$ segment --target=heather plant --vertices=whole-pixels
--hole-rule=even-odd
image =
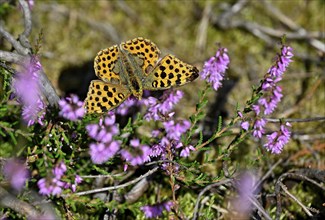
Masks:
[[[15,47],[16,52],[0,52],[2,84],[0,110],[0,150],[1,154],[0,217],[6,219],[16,218],[39,219],[189,219],[215,219],[223,217],[248,219],[252,216],[258,216],[266,219],[281,218],[281,206],[280,189],[284,176],[274,185],[277,201],[271,205],[263,204],[259,197],[263,190],[262,181],[270,176],[257,173],[259,165],[258,159],[265,160],[269,157],[277,157],[287,150],[294,128],[286,118],[270,118],[282,104],[285,77],[295,59],[295,50],[284,35],[280,40],[273,60],[264,59],[264,76],[257,85],[252,85],[250,98],[244,101],[236,100],[237,104],[227,119],[221,116],[212,119],[216,125],[211,130],[204,126],[211,103],[210,97],[218,93],[228,79],[232,64],[231,50],[226,45],[212,46],[216,50],[206,61],[198,64],[201,68],[199,80],[200,86],[189,93],[193,96],[198,96],[198,101],[191,108],[187,115],[178,110],[185,98],[186,92],[177,88],[168,89],[160,93],[146,91],[141,100],[130,97],[115,109],[101,114],[87,114],[82,100],[75,94],[59,98],[51,83],[46,77],[41,59],[41,54],[38,50],[43,42],[31,47],[25,47],[26,53],[19,47],[24,47],[22,41],[10,38],[5,30],[0,26],[1,30],[0,34]],[[30,14],[35,2],[20,0],[19,4],[25,16]],[[246,166],[242,167],[236,160],[236,155],[241,155],[245,146],[250,153],[248,158],[245,154]],[[313,182],[306,177],[298,176],[301,180]],[[209,191],[214,194],[203,198]],[[247,146],[253,142],[258,143],[252,147]],[[315,183],[322,190],[323,185]],[[29,37],[25,31],[22,36]],[[16,62],[17,67],[10,66]]]

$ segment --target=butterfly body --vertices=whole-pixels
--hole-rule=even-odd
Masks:
[[[140,37],[100,51],[95,58],[94,65],[95,73],[100,80],[94,80],[91,82],[85,103],[85,107],[88,113],[101,113],[113,109],[119,105],[132,94],[134,96],[139,99],[142,99],[143,90],[161,90],[176,86],[180,86],[192,81],[198,77],[198,68],[185,63],[172,55],[167,55],[159,61],[160,51],[156,45],[149,40]]]

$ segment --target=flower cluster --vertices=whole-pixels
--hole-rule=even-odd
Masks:
[[[158,144],[153,145],[151,155],[149,156],[155,157],[159,157],[164,160],[165,159],[167,159],[167,151],[170,151],[176,154],[176,150],[180,150],[180,152],[179,156],[183,157],[187,157],[190,155],[190,151],[191,151],[195,150],[193,146],[189,145],[184,147],[183,143],[181,141],[181,136],[190,128],[191,124],[189,121],[185,120],[176,123],[173,119],[169,121],[163,123],[164,128],[166,133],[160,140]],[[154,131],[153,137],[158,137],[161,132],[158,131]]]
[[[120,142],[115,140],[114,141],[114,136],[119,134],[120,132],[118,127],[115,123],[116,118],[113,112],[109,112],[105,118],[100,120],[99,124],[91,124],[86,127],[89,136],[95,140],[96,140],[96,143],[90,143],[90,153],[93,163],[97,164],[101,164],[105,162],[111,158],[119,151],[120,147]]]
[[[274,154],[280,154],[284,146],[285,145],[289,142],[291,134],[289,127],[291,127],[291,125],[288,121],[287,123],[283,124],[280,126],[280,130],[269,135],[267,135],[268,142],[263,146],[267,148],[268,152],[269,151]]]
[[[39,77],[36,73],[42,68],[40,63],[35,56],[29,62],[22,66],[23,70],[15,76],[12,86],[15,94],[18,98],[19,102],[23,105],[23,110],[22,115],[24,120],[27,124],[27,126],[31,126],[37,122],[38,124],[43,125],[43,120],[45,116],[45,105],[41,97],[39,85]]]
[[[40,190],[39,192],[40,194],[49,196],[50,195],[60,195],[64,187],[65,189],[70,188],[74,191],[76,190],[77,185],[81,183],[82,181],[81,177],[77,175],[76,174],[75,180],[73,184],[71,184],[62,180],[63,175],[64,175],[67,170],[67,168],[63,161],[61,162],[55,166],[52,170],[52,177],[44,178],[40,179],[37,184]]]
[[[166,90],[160,100],[157,99],[153,97],[150,97],[142,102],[148,107],[147,111],[144,117],[147,121],[153,120],[155,121],[160,120],[164,117],[169,117],[175,114],[171,112],[175,104],[176,104],[180,101],[183,96],[183,92],[179,90]]]
[[[4,164],[3,168],[3,172],[4,176],[10,183],[13,189],[20,191],[24,186],[29,175],[27,168],[22,162],[17,159],[10,159]]]
[[[59,102],[60,111],[59,114],[60,115],[65,118],[72,121],[76,121],[84,116],[85,112],[85,110],[83,107],[83,102],[79,100],[78,96],[74,95],[69,96],[71,97],[66,97],[65,99],[61,99]]]
[[[167,210],[169,213],[173,205],[173,203],[172,201],[168,201],[168,202],[159,203],[154,205],[149,205],[143,206],[140,208],[144,213],[147,219],[148,218],[156,218],[160,216],[161,216],[163,211],[166,210]]]
[[[212,86],[216,91],[222,85],[221,82],[224,78],[225,71],[226,71],[230,62],[229,56],[228,56],[227,52],[227,48],[219,48],[216,53],[216,55],[212,57],[207,61],[204,64],[202,72],[200,73],[202,78],[212,85]]]
[[[281,81],[283,73],[285,72],[290,62],[292,62],[293,53],[292,52],[292,48],[284,45],[282,47],[281,54],[277,56],[277,59],[275,63],[267,72],[265,76],[264,80],[261,85],[261,89],[263,93],[263,95],[258,101],[256,105],[253,105],[253,110],[258,116],[263,108],[264,115],[268,115],[272,113],[275,109],[280,101],[282,97],[282,90],[280,86],[278,86],[279,81]]]
[[[130,141],[130,144],[131,148],[127,150],[128,149],[122,149],[120,153],[123,158],[129,163],[133,166],[144,164],[146,162],[150,161],[150,158],[151,150],[149,146],[140,144],[140,142],[138,139],[134,139]]]
[[[261,117],[261,111],[265,115],[269,115],[273,113],[278,104],[281,100],[282,96],[282,88],[278,84],[282,79],[283,74],[286,70],[293,57],[292,48],[287,46],[283,45],[281,50],[281,54],[278,55],[275,63],[267,72],[262,83],[260,88],[263,93],[263,95],[252,108],[256,115],[258,116],[253,125],[253,136],[260,139],[265,133],[264,129],[267,121]],[[277,154],[281,152],[285,144],[289,141],[290,137],[290,132],[285,128],[285,138],[280,135],[281,139],[278,139],[278,133],[273,133],[267,136],[269,142],[264,146],[270,151]],[[282,140],[277,145],[275,142]]]

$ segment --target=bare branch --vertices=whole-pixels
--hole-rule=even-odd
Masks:
[[[302,27],[297,24],[288,17],[286,15],[276,8],[269,2],[265,0],[261,1],[263,2],[267,9],[268,10],[271,12],[270,14],[277,19],[282,23],[289,27],[292,30],[296,31],[298,34],[303,35],[307,35],[308,31],[307,31]],[[315,48],[323,52],[325,52],[325,44],[318,40],[317,39],[307,38],[308,42]]]
[[[20,44],[20,42],[19,42],[9,33],[0,25],[0,36],[3,36],[4,38],[5,39],[11,44],[18,53],[22,55],[26,55],[30,53],[30,51],[31,50],[27,49]]]
[[[0,60],[12,63],[20,64],[25,58],[24,56],[11,52],[1,51],[0,49]]]
[[[34,207],[29,204],[25,202],[20,200],[13,196],[11,194],[1,187],[0,188],[0,204],[1,206],[9,208],[25,216],[27,216],[33,219],[37,219],[38,216],[40,216],[40,214]]]
[[[32,22],[30,9],[28,5],[27,1],[23,0],[19,0],[19,3],[23,11],[24,21],[24,32],[20,35],[22,35],[26,38],[28,38],[30,36],[32,29]]]
[[[254,206],[258,209],[257,210],[261,212],[265,218],[265,219],[269,220],[273,220],[272,219],[270,216],[265,210],[259,202],[259,201],[254,198],[254,197],[250,197],[248,198],[249,200],[252,204]]]
[[[315,117],[313,118],[307,118],[303,119],[297,118],[298,119],[293,118],[281,119],[269,118],[265,118],[268,122],[277,123],[281,121],[282,120],[286,122],[309,122],[320,121],[324,121],[325,119],[325,117]]]
[[[299,180],[304,181],[311,183],[315,185],[324,191],[325,191],[325,187],[320,184],[306,176],[310,176],[314,179],[316,174],[318,180],[319,178],[323,183],[325,180],[325,173],[324,171],[320,172],[313,172],[316,170],[307,169],[303,169],[305,170],[299,170],[295,171],[301,173],[285,173],[280,176],[275,186],[276,201],[277,205],[276,210],[276,219],[280,219],[281,211],[282,213],[281,199],[281,195],[280,190],[283,189],[283,180],[287,178]],[[297,201],[297,198],[293,200]],[[306,212],[308,215],[310,214]],[[289,196],[292,198],[294,197]]]
[[[123,184],[115,186],[107,187],[98,189],[90,190],[73,194],[74,195],[79,195],[79,196],[91,194],[101,192],[115,190],[122,188],[124,188],[128,186],[132,185],[149,176],[154,173],[160,168],[158,167],[156,167],[150,170],[146,173],[133,180]],[[70,195],[68,194],[64,195],[61,196],[64,198]]]
[[[216,26],[220,27],[224,29],[235,28],[241,28],[249,32],[269,44],[269,45],[274,44],[274,40],[270,37],[281,38],[284,34],[289,39],[301,39],[305,40],[312,46],[316,49],[322,52],[325,52],[325,44],[319,40],[314,38],[325,38],[325,33],[321,32],[317,33],[310,33],[303,28],[298,25],[289,18],[279,10],[271,5],[268,1],[263,1],[266,8],[274,18],[278,20],[285,25],[294,32],[286,31],[281,31],[260,25],[258,23],[250,22],[244,20],[238,19],[237,20],[233,19],[234,15],[238,14],[239,11],[246,5],[247,1],[245,0],[238,0],[230,9],[226,11],[220,16],[216,16],[212,17],[212,24]]]
[[[283,191],[292,199],[296,202],[297,202],[298,205],[302,207],[302,208],[306,213],[309,217],[312,217],[313,215],[303,203],[298,200],[295,196],[290,193],[285,185],[281,182],[279,183]]]
[[[42,67],[36,74],[39,76],[41,86],[40,84],[40,86],[42,94],[44,95],[49,103],[50,106],[58,106],[58,103],[60,99],[56,92],[54,87],[44,71]]]
[[[32,22],[30,10],[28,5],[27,1],[23,0],[19,0],[19,3],[22,9],[23,13],[24,27],[24,31],[23,33],[19,35],[19,40],[22,46],[29,49],[31,53],[31,48],[32,48],[29,42],[28,38],[31,33],[32,27]]]
[[[198,51],[202,54],[203,50],[204,50],[206,45],[209,21],[209,19],[211,15],[212,9],[212,5],[211,1],[206,1],[206,3],[202,16],[198,29],[196,39],[196,47]]]
[[[195,207],[193,212],[193,216],[192,220],[196,220],[198,218],[197,214],[198,214],[199,207],[201,198],[206,192],[215,187],[226,184],[233,181],[233,179],[224,179],[226,180],[222,180],[218,182],[211,184],[205,187],[199,194],[196,201]]]

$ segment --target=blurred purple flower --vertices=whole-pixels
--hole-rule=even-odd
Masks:
[[[85,112],[85,110],[83,106],[83,102],[79,100],[78,96],[74,95],[69,96],[71,97],[66,97],[65,99],[61,99],[59,102],[60,111],[59,114],[60,115],[65,118],[72,121],[76,121],[84,116]]]
[[[26,0],[28,4],[30,10],[32,10],[32,8],[33,8],[35,3],[34,0]]]
[[[250,198],[254,196],[254,189],[256,181],[255,180],[256,178],[252,173],[246,172],[239,176],[239,179],[236,185],[236,187],[238,192],[238,196],[234,201],[233,199],[232,205],[236,210],[238,215],[243,217],[244,216],[248,216],[252,209],[252,205],[250,201]]]
[[[44,102],[40,99],[39,98],[35,104],[36,105],[23,106],[22,115],[24,121],[27,122],[27,126],[31,126],[36,123],[36,122],[42,126],[44,125],[43,121],[45,117],[45,113],[46,114]]]
[[[289,141],[291,136],[291,132],[289,129],[290,126],[291,128],[291,124],[289,122],[285,122],[287,123],[281,125],[280,128],[281,129],[277,132],[273,132],[272,134],[268,135],[267,136],[268,142],[263,146],[267,148],[267,150],[274,154],[279,154],[282,152],[284,145],[286,145]]]
[[[95,143],[91,143],[90,145],[90,149],[89,153],[91,157],[92,162],[95,164],[101,164],[107,161],[111,158],[117,153],[120,148],[120,143],[117,141],[112,141],[108,143],[101,143],[103,142]]]
[[[204,64],[203,69],[201,73],[201,78],[205,80],[213,86],[214,90],[218,90],[218,88],[222,85],[221,82],[224,78],[225,71],[226,71],[230,62],[229,56],[228,56],[227,52],[227,48],[219,48],[216,53],[216,55],[212,57],[207,61]]]
[[[24,163],[23,163],[17,159],[13,159],[13,158],[5,162],[4,166],[3,167],[3,172],[4,176],[10,183],[12,187],[13,188],[18,191],[20,191],[24,186],[28,178],[29,174],[27,168]]]
[[[123,149],[122,149],[120,153],[123,158],[129,163],[133,166],[144,164],[146,162],[150,161],[150,158],[151,150],[149,146],[140,144],[140,142],[138,139],[134,139],[130,141],[130,145],[132,148],[127,149],[129,150]]]
[[[143,211],[147,219],[148,218],[156,218],[160,216],[161,216],[163,211],[166,210],[167,210],[169,213],[173,205],[173,203],[172,201],[168,201],[168,202],[159,203],[154,205],[149,205],[143,206],[139,209]]]
[[[146,113],[143,117],[148,121],[153,120],[157,121],[162,119],[162,115],[164,117],[170,117],[172,113],[171,112],[174,106],[175,105],[180,101],[183,96],[183,92],[179,90],[166,90],[162,96],[159,100],[153,97],[149,97],[149,98],[143,101],[143,102],[148,108]]]
[[[39,88],[39,78],[36,72],[41,69],[41,65],[35,56],[29,63],[26,62],[22,67],[23,70],[15,76],[12,85],[15,94],[18,98],[18,101],[22,103],[23,109],[22,115],[24,120],[27,124],[27,126],[31,126],[37,122],[41,125],[43,125],[42,121],[45,115],[45,104],[41,98],[41,94]]]

